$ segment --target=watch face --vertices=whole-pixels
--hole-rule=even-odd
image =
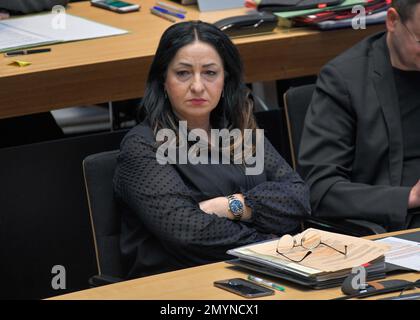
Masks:
[[[233,213],[237,213],[242,211],[243,209],[243,205],[240,200],[235,199],[231,201],[229,205],[230,209]]]

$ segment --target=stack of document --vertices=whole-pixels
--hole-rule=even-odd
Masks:
[[[329,10],[315,14],[297,17],[294,20],[295,25],[314,26],[320,29],[325,30],[352,27],[358,27],[362,25],[366,25],[384,23],[386,19],[387,11],[391,4],[386,0],[367,0],[357,7],[355,6],[351,8],[342,8],[335,10]],[[361,13],[363,8],[364,14]]]
[[[361,15],[360,7],[363,7],[365,12],[364,21],[366,25],[372,24],[383,23],[386,17],[386,12],[390,5],[389,1],[385,0],[344,0],[343,2],[337,5],[327,6],[320,6],[319,8],[302,10],[297,10],[277,12],[272,12],[278,16],[279,26],[288,28],[294,26],[308,26],[318,28],[322,30],[344,28],[352,27],[352,19],[356,17],[359,22]]]
[[[416,241],[411,241],[406,239],[402,239],[398,237],[387,237],[376,241],[380,243],[384,243],[390,246],[390,250],[386,253],[385,258],[386,263],[395,266],[397,266],[404,270],[408,269],[420,272],[420,243]],[[420,232],[416,232],[412,234],[420,237]]]
[[[334,233],[313,229],[308,229],[317,231],[320,235],[323,243],[328,245],[321,244],[317,247],[311,250],[312,254],[299,263],[290,260],[276,252],[278,243],[278,239],[267,241],[230,250],[226,253],[237,257],[238,259],[230,261],[229,263],[286,280],[317,289],[332,287],[341,285],[345,277],[349,275],[353,267],[365,266],[367,273],[367,280],[379,279],[385,277],[385,254],[389,247],[388,245],[368,240]],[[293,259],[297,260],[305,254],[308,250],[300,246],[297,246],[285,255]],[[347,247],[347,254],[344,255],[328,247],[341,248]]]
[[[41,13],[27,16],[12,18],[0,21],[0,52],[57,43],[90,39],[124,34],[128,31],[109,26],[65,13],[62,17],[52,13]]]

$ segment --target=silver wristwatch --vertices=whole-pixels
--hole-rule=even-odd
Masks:
[[[240,220],[244,212],[244,206],[242,202],[233,195],[229,195],[228,197],[227,195],[228,203],[228,210],[233,214],[234,218],[234,220]]]

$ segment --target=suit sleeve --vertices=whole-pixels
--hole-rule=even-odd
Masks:
[[[300,145],[299,162],[311,192],[311,203],[314,214],[321,217],[362,219],[372,221],[391,228],[400,228],[405,224],[410,188],[397,186],[373,185],[352,182],[352,165],[355,153],[355,138],[357,127],[357,117],[351,106],[351,99],[345,81],[334,65],[330,64],[323,68],[318,79],[317,86],[305,119],[305,124]]]
[[[251,221],[256,227],[279,235],[290,232],[296,228],[303,217],[310,214],[309,190],[301,178],[287,163],[278,153],[267,139],[264,140],[264,170],[268,180],[243,193],[246,205],[252,209],[252,217]]]
[[[186,263],[200,264],[225,259],[229,257],[226,253],[228,249],[272,238],[270,234],[258,231],[253,227],[241,222],[236,222],[200,211],[199,205],[194,199],[191,191],[185,184],[174,167],[168,164],[162,165],[157,162],[154,146],[139,135],[133,135],[123,141],[114,180],[114,187],[117,198],[126,204],[160,242],[170,251]]]

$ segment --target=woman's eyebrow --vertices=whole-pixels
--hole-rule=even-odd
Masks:
[[[193,67],[193,65],[189,63],[185,62],[178,62],[177,65],[179,65],[187,67]],[[208,63],[201,66],[205,68],[213,66],[217,66],[217,64],[213,62],[210,63]]]
[[[184,62],[178,62],[177,65],[179,65],[187,67],[192,67],[192,64],[191,64]]]
[[[210,63],[202,65],[202,66],[206,68],[207,67],[213,66],[217,66],[217,64],[212,62],[213,63]]]

